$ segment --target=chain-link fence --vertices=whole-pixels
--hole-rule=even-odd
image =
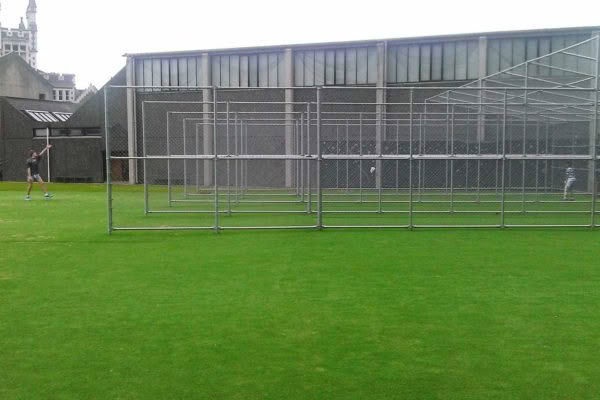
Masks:
[[[198,88],[108,87],[106,117],[107,166],[111,172],[108,184],[109,229],[202,229],[370,227],[431,227],[596,226],[598,93],[593,88],[545,89],[545,99],[535,98],[540,89],[463,87],[385,88]],[[125,117],[121,102],[109,102],[114,96],[135,98]],[[120,179],[137,185],[119,184]]]

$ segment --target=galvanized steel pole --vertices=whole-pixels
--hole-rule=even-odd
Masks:
[[[413,149],[412,145],[413,133],[413,91],[411,88],[409,96],[410,98],[409,103],[409,199],[408,203],[409,207],[409,221],[408,225],[410,230],[412,230],[414,225],[413,224],[413,186],[412,182],[413,172]]]
[[[145,106],[145,102],[142,102],[142,142],[143,150],[142,148],[144,158],[143,163],[143,175],[144,183],[143,187],[144,193],[144,212],[146,216],[149,211],[149,195],[148,190],[147,167],[147,160],[146,158],[147,154],[146,141],[146,129]]]
[[[505,228],[505,175],[506,153],[506,129],[507,107],[507,91],[505,88],[503,99],[504,99],[503,110],[502,135],[502,162],[501,193],[501,219],[500,224],[501,228]]]
[[[219,194],[218,179],[217,162],[218,158],[217,143],[217,128],[218,116],[217,105],[218,107],[217,98],[217,88],[213,86],[213,153],[214,159],[213,164],[214,196],[215,201],[214,210],[215,208],[214,217],[214,228],[215,232],[219,233]]]
[[[322,188],[321,169],[322,157],[321,134],[321,88],[317,87],[316,95],[317,101],[317,129],[316,133],[317,139],[317,182],[318,206],[317,214],[317,229],[323,229],[322,214],[323,210],[322,209],[323,204],[322,201]]]
[[[600,32],[598,37],[596,35],[596,46],[595,50],[596,66],[596,73],[594,97],[594,117],[592,123],[591,135],[592,165],[593,170],[592,177],[592,196],[591,219],[591,228],[594,229],[596,225],[595,220],[597,196],[597,175],[598,153],[597,142],[598,136],[597,132],[598,128],[599,109],[599,96],[600,82],[599,84],[600,76]]]
[[[226,103],[226,153],[229,157],[231,155],[230,148],[229,130],[230,108],[230,104],[228,100]],[[230,160],[226,160],[227,179],[226,177],[227,191],[228,214],[231,215],[231,196],[230,173]],[[216,143],[215,146],[216,149]]]
[[[168,206],[171,207],[172,198],[171,187],[171,161],[170,157],[167,161],[167,188]],[[167,110],[166,132],[167,144],[167,156],[171,157],[170,150],[170,112]]]
[[[308,194],[307,213],[312,214],[312,194],[311,163],[309,159],[307,162],[307,178]],[[310,140],[311,116],[310,103],[307,103],[307,143],[308,155],[312,155],[311,151]]]
[[[108,97],[109,85],[106,85],[104,91],[104,113],[105,143],[106,167],[107,199],[107,216],[108,234],[111,234],[113,229],[112,218],[112,189],[111,174],[112,176],[111,159],[110,134],[109,117],[108,103],[107,99]]]

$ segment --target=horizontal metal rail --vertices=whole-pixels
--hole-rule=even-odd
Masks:
[[[503,155],[489,154],[390,154],[322,154],[322,160],[437,160],[500,160],[504,159],[509,160],[593,160],[593,156],[587,155],[540,154],[509,154]],[[155,156],[151,155],[147,156],[110,156],[109,159],[116,160],[225,160],[317,160],[317,155],[294,155],[270,154],[252,155],[248,154],[244,155],[226,155],[228,154],[212,155],[168,155]]]
[[[382,225],[331,225],[323,224],[322,229],[405,229],[409,228],[420,229],[474,229],[497,228],[529,228],[533,229],[548,228],[590,228],[591,224],[566,224],[562,225],[558,224],[546,225],[524,224],[507,224],[503,225],[495,224],[479,225],[475,224],[455,225],[439,225],[415,224],[411,226],[406,224]],[[118,231],[165,231],[188,230],[214,230],[214,227],[198,226],[160,226],[138,227],[120,227],[114,226],[111,230]],[[312,230],[317,228],[317,225],[295,226],[291,225],[289,226],[220,226],[218,230]],[[594,227],[600,227],[597,223]]]

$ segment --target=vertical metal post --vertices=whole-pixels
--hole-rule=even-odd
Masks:
[[[219,233],[219,192],[218,179],[217,162],[218,158],[217,143],[217,134],[218,112],[217,108],[218,104],[217,99],[217,90],[216,85],[213,89],[213,161],[214,164],[213,169],[214,191],[215,204],[214,227],[215,232]]]
[[[409,96],[409,197],[408,201],[409,211],[409,218],[408,225],[410,230],[414,229],[413,228],[413,186],[412,182],[413,176],[413,148],[412,144],[413,134],[413,89],[410,89]]]
[[[509,193],[513,190],[512,179],[512,167],[513,163],[511,159],[508,162],[508,187]],[[513,154],[513,144],[512,123],[508,131],[509,138],[508,149],[509,154]]]
[[[171,207],[172,203],[172,199],[171,176],[171,162],[170,155],[171,157],[170,148],[170,117],[171,113],[169,110],[167,113],[166,129],[167,149],[167,156],[169,157],[167,160],[167,188],[168,206]]]
[[[598,108],[599,106],[600,72],[600,35],[596,37],[596,47],[595,51],[596,67],[595,87],[594,96],[594,117],[592,122],[590,143],[592,148],[591,150],[592,158],[592,195],[591,218],[591,229],[594,229],[596,225],[595,220],[597,196],[597,170],[598,156],[597,145],[598,133],[597,135],[599,112]]]
[[[382,145],[381,124],[381,116],[379,115],[377,119],[377,123],[378,127],[376,128],[379,133],[376,137],[377,142],[376,147],[378,150],[378,155],[380,158],[379,162],[375,162],[377,167],[375,172],[376,180],[376,184],[378,191],[378,213],[382,213],[382,189],[383,185],[382,172],[383,162],[381,162],[383,143]]]
[[[339,155],[339,126],[337,123],[337,119],[336,121],[336,155]],[[336,189],[339,189],[339,159],[337,159],[336,162]]]
[[[229,130],[230,118],[230,103],[231,102],[227,101],[226,106],[226,152],[229,157],[231,155],[230,148]],[[226,163],[226,169],[227,177],[226,181],[227,187],[227,195],[228,211],[228,215],[231,215],[231,195],[230,172],[230,160],[228,159]],[[215,147],[216,149],[216,144]]]
[[[195,124],[195,154],[197,157],[200,153],[199,132],[198,127],[199,129],[200,124]],[[200,189],[200,160],[196,158],[195,162],[196,176],[196,191],[197,193]],[[203,118],[204,120],[204,115]],[[203,127],[203,122],[202,125]]]
[[[46,149],[47,156],[46,154],[47,162],[47,182],[51,184],[51,169],[50,165],[51,159],[50,161],[51,155],[51,150],[47,147],[51,144],[49,140],[51,132],[50,127],[46,127],[46,141],[47,151]]]
[[[500,222],[501,228],[505,228],[505,175],[506,153],[506,127],[507,105],[507,89],[504,89],[503,100],[503,110],[502,133],[502,162],[501,193],[501,220]]]
[[[307,213],[310,214],[312,213],[312,194],[311,171],[311,158],[307,162],[307,178],[308,194]],[[308,156],[312,156],[311,148],[310,143],[310,138],[311,118],[310,101],[307,105],[307,144]]]
[[[306,160],[302,159],[300,161],[300,172],[301,202],[305,202],[305,179],[304,177]],[[304,114],[302,111],[300,114],[300,149],[299,153],[302,157],[306,154],[304,151]]]
[[[245,150],[245,154],[249,154],[248,147],[248,128],[249,124],[247,122],[244,126],[244,136]],[[248,191],[248,168],[249,164],[248,161],[250,160],[245,160],[245,169],[244,171],[245,175],[244,180],[245,184],[245,188],[246,194]]]
[[[470,152],[470,142],[469,138],[470,130],[470,110],[471,109],[467,108],[467,113],[466,134],[466,154],[468,155]],[[465,193],[469,192],[468,191],[469,183],[469,159],[465,160]]]
[[[321,134],[321,88],[317,87],[316,91],[317,107],[317,119],[316,136],[317,144],[317,165],[316,169],[317,175],[317,193],[318,197],[317,222],[317,229],[323,229],[322,216],[322,193],[321,170],[322,157]]]
[[[424,112],[420,116],[420,130],[423,130],[422,138],[423,142],[421,154],[426,155],[427,153],[426,147],[427,143],[427,139],[426,137],[427,129],[426,131],[427,125],[427,101],[424,106]],[[423,159],[422,174],[422,183],[423,191],[427,192],[427,186],[425,185],[426,181],[426,175],[427,177],[426,170],[427,162]],[[423,122],[424,117],[425,121]]]
[[[246,183],[245,181],[247,164],[245,158],[240,161],[240,177],[241,195],[242,199],[246,193]],[[240,120],[240,147],[241,155],[246,155],[245,140],[245,132],[246,126],[244,120]]]
[[[528,98],[528,92],[527,88],[528,84],[528,62],[525,65],[525,82],[524,105],[523,132],[523,144],[522,153],[523,157],[522,164],[522,207],[521,212],[525,215],[526,197],[526,188],[525,184],[526,174],[526,159],[525,159],[527,152],[527,136],[528,114],[527,110]]]
[[[422,190],[423,192],[422,183],[422,178],[423,160],[419,158],[418,163],[418,184],[419,202],[423,201],[422,200]],[[422,143],[421,120],[421,114],[419,114],[419,133],[418,150],[418,154],[422,156]],[[412,146],[412,139],[411,141],[411,148]],[[411,119],[412,117],[412,112],[411,114]]]
[[[293,153],[299,156],[301,152],[300,147],[300,130],[298,122],[300,122],[296,119],[294,119],[294,143],[296,147],[296,151]],[[300,160],[296,160],[295,164],[296,166],[296,197],[300,198],[300,189],[301,191],[300,182],[301,178],[300,177]]]
[[[500,154],[500,115],[497,114],[496,129],[496,155]],[[496,160],[495,179],[495,184],[496,200],[498,197],[499,176],[500,168],[500,164],[499,160]]]
[[[450,150],[449,146],[450,140],[449,136],[450,132],[449,118],[450,116],[449,93],[446,96],[446,114],[445,112],[446,120],[446,155],[450,154]],[[446,166],[445,181],[445,190],[447,194],[448,192],[448,186],[449,170],[448,172],[450,162],[447,159],[445,162]]]
[[[535,201],[538,202],[539,200],[539,161],[540,160],[536,159],[536,163],[535,174],[536,175],[535,182]],[[540,131],[539,116],[536,121],[536,156],[540,155],[539,154],[539,135]]]
[[[246,192],[246,183],[245,181],[247,164],[245,159],[240,160],[240,172],[241,178],[240,176],[241,183],[240,181],[241,191],[241,197],[243,198]],[[241,119],[240,124],[240,150],[242,155],[246,155],[245,139],[245,135],[246,123],[248,123]]]
[[[146,131],[145,105],[145,101],[142,101],[142,144],[143,150],[142,148],[144,158],[143,161],[143,167],[144,183],[143,187],[144,193],[144,214],[147,215],[149,211],[149,195],[148,190],[147,167],[147,162]]]
[[[109,118],[108,101],[107,101],[109,89],[109,85],[106,85],[104,91],[104,110],[105,144],[106,166],[107,200],[107,222],[108,234],[112,234],[111,233],[113,229],[112,218],[112,185],[111,176],[112,174],[111,163],[110,131]]]
[[[526,187],[525,183],[526,175],[526,159],[523,159],[522,162],[522,202],[521,211],[523,214],[527,211],[525,209],[526,203]]]
[[[188,161],[185,157],[183,160],[183,173],[184,177],[183,182],[183,193],[184,197],[187,197],[187,161]],[[187,120],[185,117],[183,120],[183,152],[184,156],[187,155],[186,130]]]
[[[550,194],[552,195],[554,192],[554,160],[550,160],[550,165],[549,169],[550,173]],[[552,141],[552,154],[555,154],[554,138],[556,134],[556,131],[554,125],[551,126],[552,130],[550,137]]]
[[[236,112],[234,115],[234,152],[237,157],[240,153],[239,149],[238,136],[238,115]],[[238,177],[239,169],[239,160],[236,158],[234,165],[235,169],[235,174],[234,178],[235,184],[235,190],[236,204],[239,204],[239,175]]]
[[[479,203],[481,199],[480,197],[481,185],[481,161],[479,158],[477,161],[477,192],[476,201]],[[481,154],[481,144],[484,139],[479,135],[479,132],[476,132],[477,136],[478,150],[478,155],[480,158]],[[477,116],[477,129],[479,129],[479,125],[483,127],[483,131],[485,131],[485,120],[482,121],[484,122],[480,125],[479,123],[480,117],[479,113]],[[469,123],[470,125],[470,120]]]
[[[137,136],[137,118],[136,99],[137,101],[136,89],[132,88],[135,81],[135,61],[132,57],[127,57],[126,68],[126,77],[125,81],[128,87],[126,90],[125,97],[126,102],[122,110],[127,116],[126,124],[127,128],[127,153],[129,157],[135,157],[138,155]],[[135,184],[138,182],[137,175],[137,159],[133,158],[127,159],[128,169],[128,184]]]
[[[346,154],[349,155],[349,123],[347,119],[346,122]],[[349,161],[350,160],[346,159],[346,194],[348,193],[349,189]]]
[[[240,193],[242,199],[246,193],[246,160],[240,160]],[[243,119],[240,122],[240,151],[241,155],[246,155],[246,148],[244,144],[244,130],[246,126]]]
[[[425,106],[425,114],[420,114],[419,121],[420,126],[419,127],[420,133],[422,129],[422,146],[420,154],[425,155],[426,153],[426,125],[423,124],[423,116],[427,117],[426,110],[426,104]],[[422,181],[421,185],[422,189],[422,194],[423,192],[427,193],[427,188],[425,184],[426,180],[426,168],[427,164],[426,160],[423,160],[421,170]]]
[[[240,160],[240,197],[244,199],[245,187],[245,183],[244,179],[245,173],[245,160]],[[239,126],[239,136],[240,144],[239,142],[240,155],[245,155],[244,140],[244,121],[240,119]]]
[[[359,155],[362,156],[362,138],[363,120],[363,116],[362,112],[360,112],[359,117]],[[360,203],[364,202],[363,201],[362,190],[362,176],[363,172],[362,165],[362,157],[360,157],[359,160],[359,187]]]
[[[479,107],[477,107],[477,114],[475,134],[477,138],[477,155],[481,157],[481,142],[485,141],[487,128],[484,108],[481,107],[481,103],[483,102],[483,91],[478,89],[477,93],[478,95]],[[477,203],[481,202],[481,158],[477,159],[477,194],[476,201]],[[479,86],[484,86],[482,80],[479,81]],[[483,46],[483,41],[480,41],[480,46],[484,47]],[[479,67],[483,69],[483,64]],[[487,49],[487,40],[486,43],[486,51]],[[483,77],[487,74],[483,73]],[[469,119],[469,125],[471,122]]]
[[[450,212],[453,213],[454,211],[454,159],[450,159]],[[451,155],[453,156],[455,155],[454,140],[455,110],[454,105],[451,106],[450,125]]]
[[[400,155],[399,148],[399,120],[397,120],[396,123],[396,155]],[[395,178],[396,188],[396,192],[399,193],[399,160],[396,160],[396,174]]]
[[[551,166],[548,159],[545,162],[544,190],[544,191],[545,196],[548,192],[548,180],[549,172],[551,177],[552,171],[550,170]],[[546,123],[545,130],[545,154],[548,155],[549,153],[549,125],[550,124]]]

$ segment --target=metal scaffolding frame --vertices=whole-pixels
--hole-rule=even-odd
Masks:
[[[386,87],[238,88],[205,87],[183,88],[115,86],[105,88],[106,163],[108,172],[114,159],[141,162],[145,214],[214,214],[213,224],[202,226],[153,225],[127,226],[113,224],[113,185],[107,173],[107,198],[108,230],[253,229],[316,229],[335,228],[550,227],[569,226],[596,227],[598,174],[598,115],[599,109],[600,39],[595,37],[459,87]],[[141,100],[141,154],[113,155],[108,94],[111,90],[134,90],[171,93],[187,89],[210,93],[212,98],[201,101]],[[556,176],[565,160],[578,163],[586,175],[586,190],[580,190],[572,209],[545,209],[563,202],[557,196]],[[254,187],[249,178],[252,162],[284,162],[292,177],[292,184]],[[240,226],[223,224],[219,216],[234,214],[305,215],[311,223],[299,224]],[[254,91],[300,90],[311,95],[310,101],[249,101],[219,100],[220,94]],[[166,162],[167,208],[151,208],[148,163]],[[166,132],[159,131],[167,151],[156,155],[147,149],[148,109],[154,104],[162,105],[160,118],[166,121]],[[589,215],[588,222],[550,222],[535,223],[506,221],[508,215]],[[450,215],[456,220],[460,215],[491,215],[496,221],[483,223],[421,223],[420,216]],[[287,147],[284,151],[270,151],[251,141],[265,130],[276,130]],[[329,215],[345,216],[378,215],[377,223],[329,222],[323,218]],[[384,92],[384,101],[347,101],[355,90]],[[564,131],[587,128],[584,145]],[[172,151],[173,130],[182,133],[182,151]],[[182,179],[173,177],[173,163],[182,163]],[[343,101],[323,101],[333,92],[343,93]],[[385,216],[403,216],[402,223],[381,219]],[[188,143],[188,123],[192,124],[192,140]],[[197,109],[190,111],[180,109],[183,105]],[[201,164],[204,169],[203,184],[200,174]],[[200,147],[201,129],[204,142]],[[255,204],[266,208],[253,209]]]

